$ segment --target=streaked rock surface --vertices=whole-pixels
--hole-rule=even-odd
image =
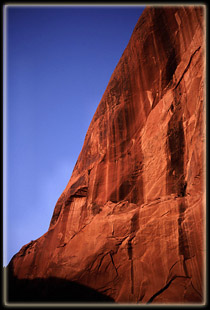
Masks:
[[[204,297],[205,241],[205,186],[204,182],[205,116],[204,70],[205,66],[204,7],[181,7],[151,8],[145,9],[134,30],[128,45],[111,77],[108,85],[90,125],[80,154],[69,182],[56,205],[48,231],[38,239],[26,245],[14,256],[9,265],[15,279],[47,279],[52,277],[72,281],[91,288],[119,302],[140,303],[201,303]]]

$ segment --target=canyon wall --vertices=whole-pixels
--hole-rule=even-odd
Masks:
[[[205,257],[205,94],[205,36],[205,8],[201,6],[180,6],[178,7],[147,7],[138,21],[128,44],[114,71],[89,127],[82,149],[69,182],[56,204],[48,231],[42,236],[26,245],[13,257],[9,265],[9,300],[23,300],[30,282],[53,279],[69,281],[93,290],[109,301],[123,303],[204,303]],[[40,300],[52,300],[53,291],[46,288],[39,295]],[[33,288],[34,295],[38,296],[36,284]]]

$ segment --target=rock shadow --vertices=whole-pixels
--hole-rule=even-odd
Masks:
[[[70,303],[74,302],[78,303],[95,302],[99,303],[101,302],[112,303],[116,302],[112,298],[101,293],[91,288],[81,284],[63,279],[55,277],[44,278],[28,279],[19,279],[13,275],[13,273],[10,269],[7,276],[8,283],[7,288],[7,303],[26,302],[57,302],[62,303],[70,302]]]
[[[185,180],[184,169],[184,164],[185,142],[183,124],[182,116],[180,118],[176,110],[168,124],[167,139],[167,173],[166,178],[167,194],[172,194],[172,193],[176,194],[181,197],[185,197],[187,184]]]

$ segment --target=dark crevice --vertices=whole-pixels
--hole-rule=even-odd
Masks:
[[[185,201],[181,201],[179,205],[179,215],[178,222],[179,246],[179,255],[182,255],[183,257],[183,268],[186,276],[188,276],[188,273],[186,264],[186,260],[190,258],[190,253],[188,241],[187,234],[184,227],[184,222],[183,224],[184,219],[185,211],[187,207]]]
[[[184,255],[183,266],[183,268],[186,276],[190,276],[188,274],[188,272],[186,264],[186,259]]]
[[[200,297],[202,300],[202,295],[200,293],[194,286],[191,280],[191,285],[192,287]]]
[[[85,186],[80,188],[71,196],[73,198],[74,197],[76,198],[87,197],[88,189],[88,188],[89,187]]]
[[[133,264],[133,260],[131,260],[131,294],[135,293],[134,292],[134,279]]]
[[[145,295],[145,292],[143,292],[142,294],[141,292],[140,298],[139,296],[138,302],[141,302],[143,299]]]
[[[128,241],[127,245],[128,257],[131,263],[130,268],[131,286],[131,294],[135,293],[134,292],[134,278],[133,261],[133,252],[132,241],[135,236],[135,232],[139,229],[139,214],[140,213],[136,212],[131,219],[131,226],[130,231],[131,235]]]
[[[160,55],[162,51],[163,56],[162,60],[164,63],[164,57],[166,60],[166,64],[163,71],[161,85],[162,83],[162,90],[170,83],[171,83],[173,75],[175,71],[180,60],[179,49],[178,51],[174,41],[174,37],[173,37],[168,29],[168,18],[164,11],[160,8],[156,8],[154,11],[153,24],[154,35],[156,39],[157,43],[161,50]]]
[[[74,195],[76,195],[76,193],[78,193],[83,190],[87,192],[87,185],[86,176],[84,174],[80,177],[79,177],[77,181],[73,184],[72,185],[68,191],[68,195],[66,196],[70,197]]]
[[[68,242],[74,238],[76,236],[88,225],[93,221],[93,217],[92,219],[81,227],[80,228],[80,229],[75,232],[68,241]]]
[[[104,258],[104,256],[105,256],[109,253],[102,254],[104,253],[99,253],[88,266],[87,266],[85,271],[87,272],[88,270],[88,272],[91,271],[95,263],[100,256],[102,256],[100,260]],[[79,277],[79,278],[80,279],[82,276]],[[83,270],[82,275],[84,272]],[[100,265],[100,262],[99,263]]]
[[[182,113],[175,101],[175,104],[174,112],[168,124],[167,139],[167,148],[166,152],[167,160],[167,173],[166,178],[167,194],[174,194],[178,197],[182,197],[182,201],[179,201],[179,216],[177,221],[178,227],[178,234],[179,254],[183,259],[183,268],[186,276],[188,276],[187,266],[186,265],[186,260],[190,258],[190,253],[188,241],[187,233],[184,226],[184,222],[185,210],[187,209],[187,205],[184,197],[186,196],[187,183],[185,179],[184,162],[185,146],[185,142]],[[174,93],[175,100],[177,99],[177,90]]]
[[[170,120],[168,124],[167,139],[167,147],[166,151],[167,161],[167,173],[166,178],[167,192],[169,195],[173,193],[177,194],[178,196],[183,197],[186,195],[186,190],[187,184],[185,180],[184,171],[184,164],[185,142],[183,124],[182,116],[179,116],[180,112],[177,108],[176,109]]]
[[[113,259],[112,252],[109,252],[112,264],[115,270],[117,276],[118,276],[118,272]]]
[[[132,260],[132,246],[131,239],[128,240],[127,248],[129,260]]]
[[[179,260],[177,261],[173,264],[169,270],[169,275],[171,271],[175,265],[179,262],[181,261]]]
[[[108,253],[107,253],[101,257],[99,264],[97,268],[98,272],[100,268],[103,260],[106,255],[108,255]]]
[[[92,213],[94,216],[98,214],[102,211],[101,205],[95,204],[97,203],[92,203],[91,208]]]
[[[133,268],[133,253],[132,244],[131,242],[133,238],[130,238],[128,241],[127,248],[129,260],[131,261],[130,271],[131,283],[131,294],[133,294],[134,279]]]
[[[168,84],[172,82],[172,78],[175,71],[177,67],[178,63],[176,52],[174,48],[173,47],[168,58],[165,69],[163,72],[162,77],[162,88],[164,89]]]
[[[175,87],[174,89],[178,89],[177,88],[181,82],[184,76],[188,70],[193,58],[196,53],[200,50],[201,46],[199,46],[194,52],[191,56],[189,62],[182,75]]]
[[[132,233],[136,232],[139,228],[139,212],[137,211],[133,216],[131,219],[131,228],[130,232]]]
[[[174,111],[174,106],[175,105],[171,104],[170,109],[173,114]]]
[[[152,302],[156,297],[164,292],[171,284],[176,278],[191,278],[187,276],[174,276],[167,284],[156,293],[148,300],[147,304]]]

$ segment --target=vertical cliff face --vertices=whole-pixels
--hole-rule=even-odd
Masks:
[[[204,7],[184,7],[147,8],[139,19],[128,44],[114,72],[93,118],[85,138],[84,144],[69,182],[56,204],[48,231],[40,238],[26,245],[14,256],[9,265],[10,275],[10,288],[23,291],[22,281],[29,281],[56,279],[75,282],[79,285],[87,286],[117,302],[152,303],[185,303],[202,302],[204,297],[205,242],[204,159],[205,136],[204,71],[205,62],[204,29]],[[53,292],[44,296],[41,292],[40,300],[52,298]],[[13,291],[11,299],[17,297]],[[36,294],[37,285],[33,290]]]

